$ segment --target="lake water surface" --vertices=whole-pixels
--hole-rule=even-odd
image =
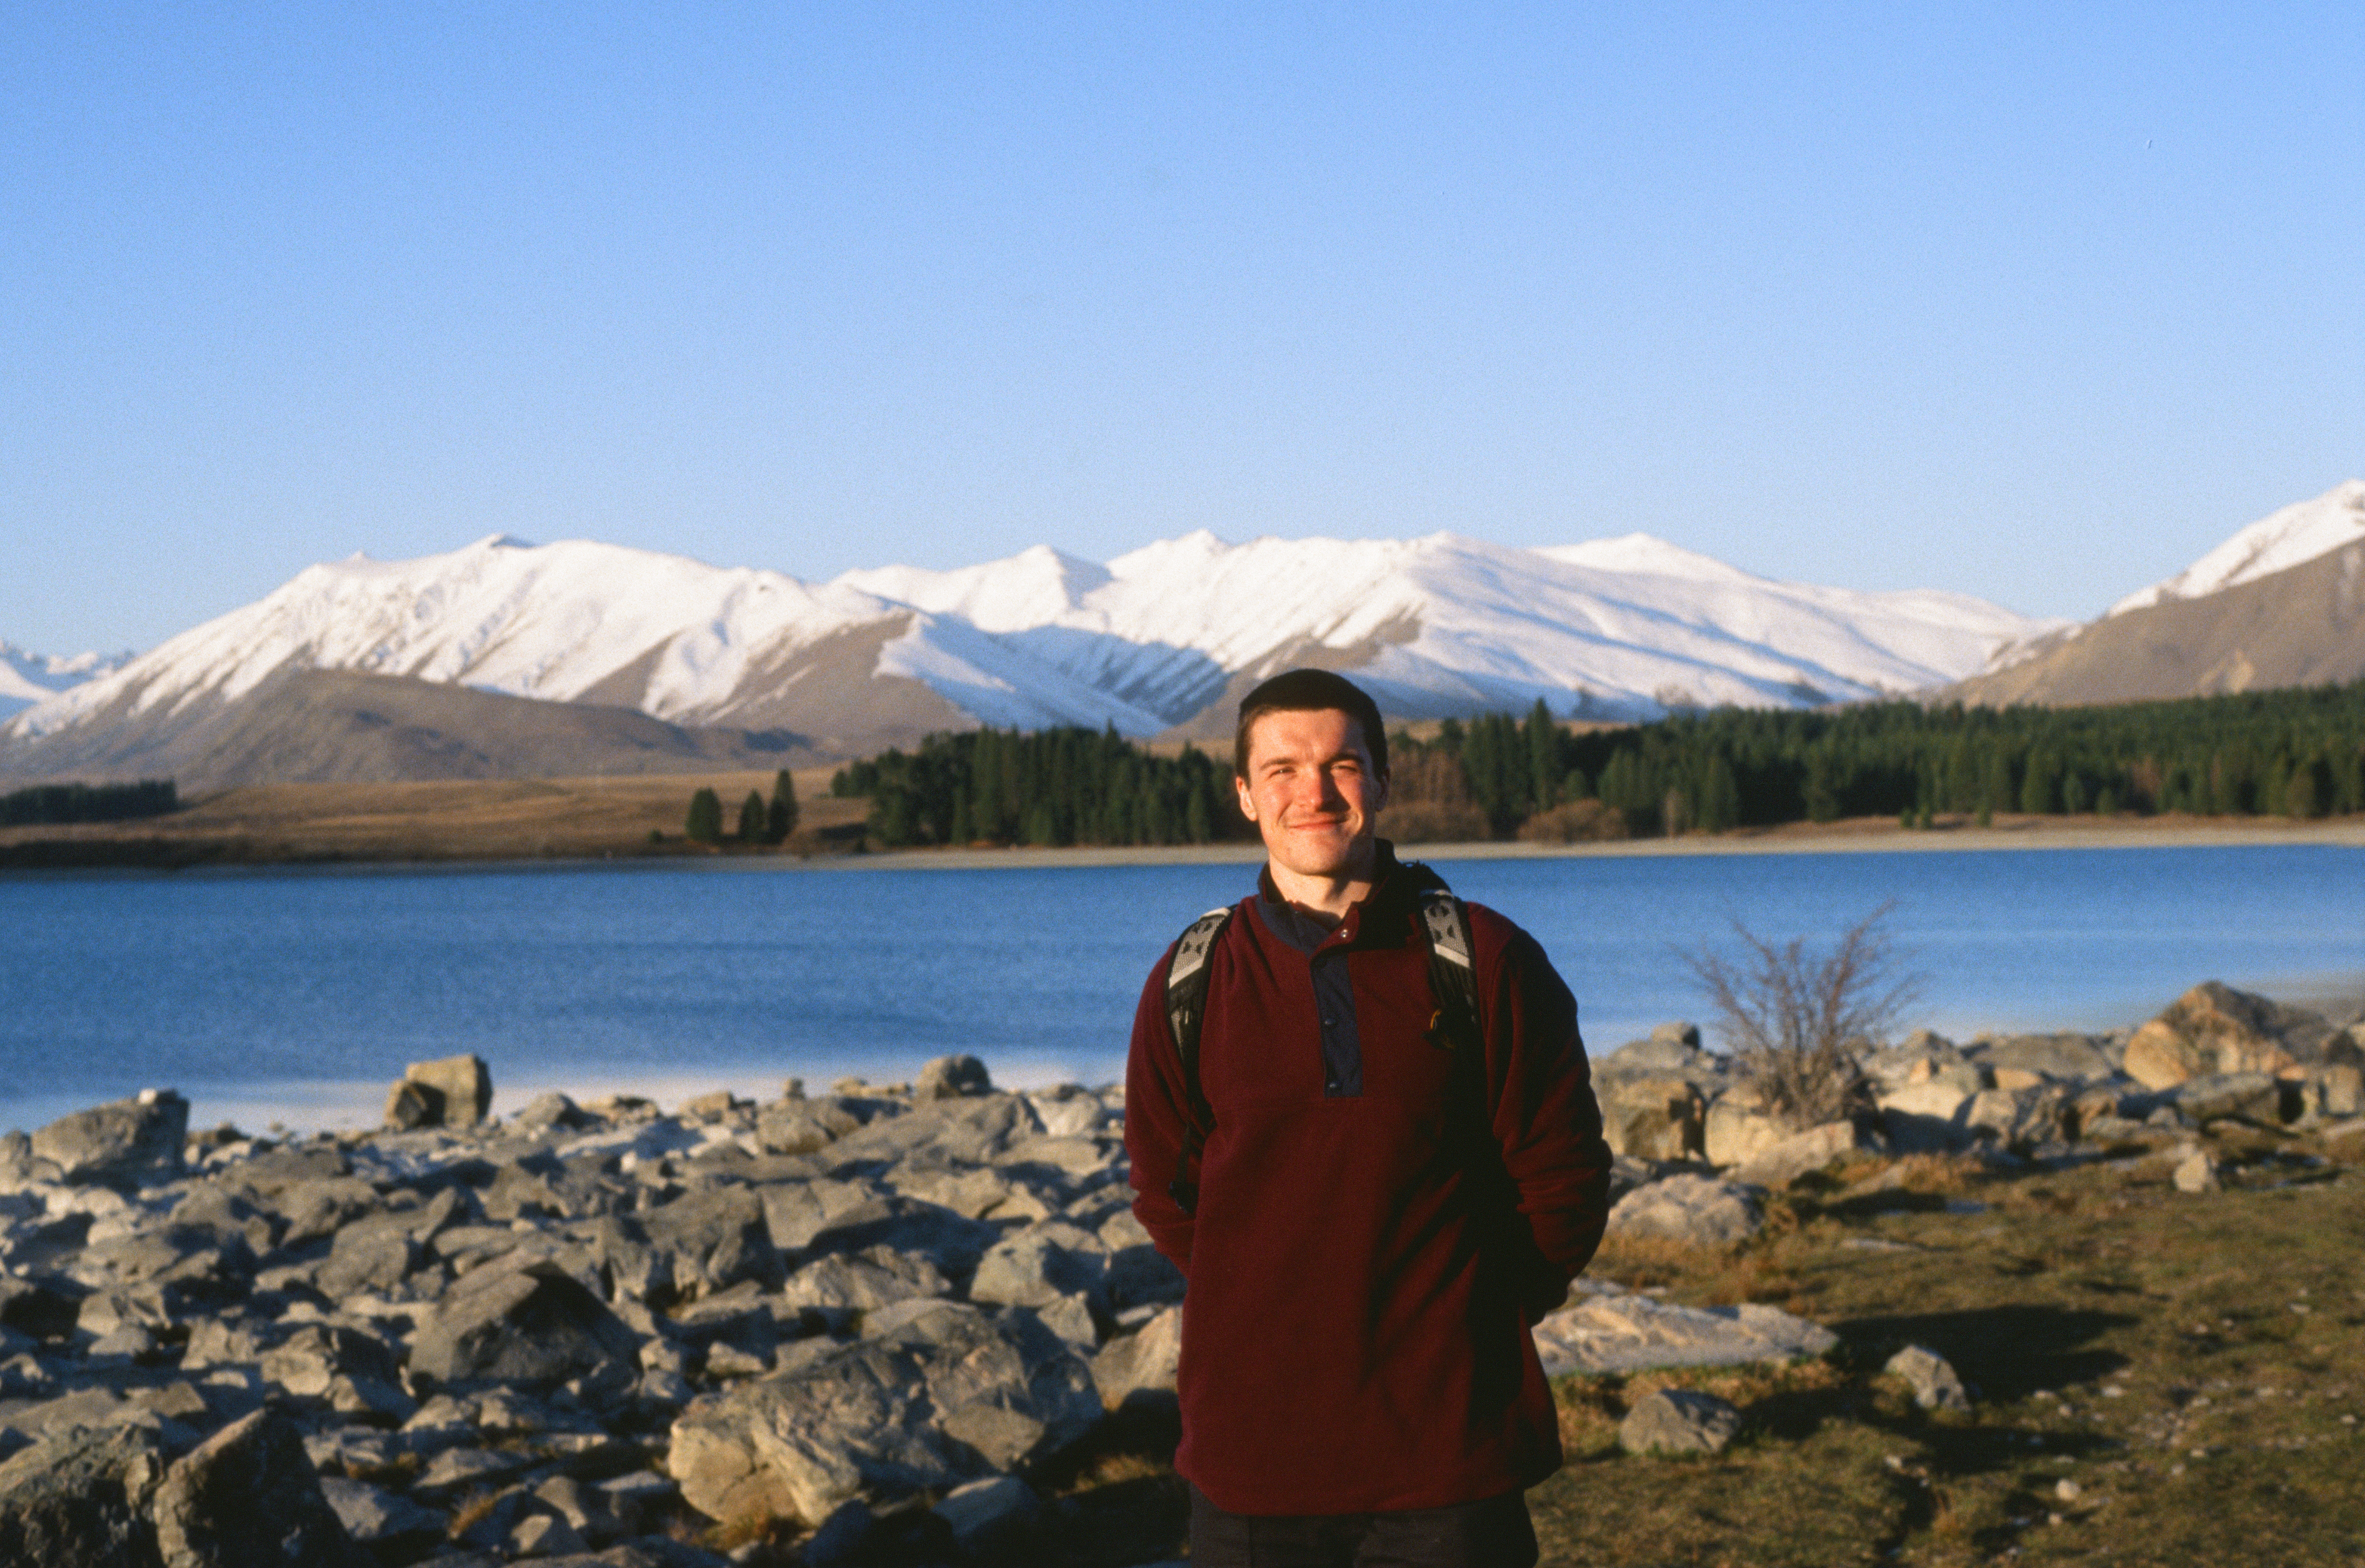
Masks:
[[[1195,913],[1249,890],[1254,868],[1240,864],[947,869],[748,869],[674,863],[636,867],[0,878],[0,1127],[30,1127],[67,1110],[160,1084],[188,1093],[198,1123],[352,1125],[375,1119],[386,1086],[409,1060],[475,1050],[492,1064],[502,1110],[549,1086],[582,1096],[628,1088],[667,1101],[716,1085],[772,1096],[784,1077],[905,1080],[925,1058],[958,1049],[983,1056],[1005,1083],[1118,1078],[1135,1001],[1158,952]],[[1826,940],[1883,903],[1927,991],[1911,1020],[1962,1038],[1984,1029],[2107,1028],[2136,1023],[2203,978],[2305,1000],[2365,992],[2365,849],[2311,845],[1946,853],[1620,856],[1435,862],[1461,893],[1500,909],[1539,936],[1579,998],[1587,1044],[1602,1052],[1669,1018],[1707,1016],[1679,950],[1729,939],[1733,918],[1768,937]]]

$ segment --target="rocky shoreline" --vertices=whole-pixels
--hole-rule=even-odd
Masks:
[[[1077,1524],[1079,1461],[1129,1437],[1170,1443],[1182,1283],[1130,1215],[1119,1088],[1000,1092],[972,1058],[940,1058],[911,1086],[840,1085],[757,1104],[718,1093],[676,1107],[550,1095],[495,1123],[485,1064],[469,1058],[416,1066],[389,1093],[387,1129],[281,1142],[187,1131],[185,1103],[160,1090],[0,1139],[0,1560],[15,1564],[486,1563],[521,1559],[627,1565],[1018,1557]],[[1811,1128],[1788,1126],[1686,1025],[1598,1058],[1595,1070],[1618,1163],[1612,1235],[1699,1248],[1744,1244],[1783,1189],[1847,1172],[1864,1202],[1911,1202],[1911,1156],[2034,1170],[2089,1160],[2165,1160],[2195,1200],[2221,1181],[2209,1128],[2225,1123],[2345,1139],[2365,1132],[2365,1028],[2204,985],[2139,1031],[1865,1047],[1847,1118]],[[1553,1375],[1819,1357],[1836,1343],[1826,1329],[1763,1305],[1691,1309],[1588,1280],[1536,1332]],[[1634,1450],[1717,1450],[1740,1424],[1729,1406],[1674,1390],[1634,1406],[1623,1439]],[[1887,1366],[1927,1406],[1975,1398],[1940,1357],[1900,1344]]]

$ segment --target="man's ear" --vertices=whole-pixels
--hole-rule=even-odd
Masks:
[[[1250,788],[1247,779],[1236,774],[1235,780],[1238,806],[1243,817],[1251,823],[1259,822]]]

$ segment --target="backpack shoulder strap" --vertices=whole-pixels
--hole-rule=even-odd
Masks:
[[[1196,1193],[1194,1167],[1215,1118],[1202,1091],[1199,1071],[1199,1046],[1204,1025],[1213,950],[1235,913],[1231,905],[1205,912],[1184,930],[1174,947],[1165,979],[1165,1006],[1185,1090],[1185,1126],[1183,1140],[1170,1193],[1187,1215],[1195,1211]]]
[[[1434,1008],[1427,1036],[1432,1044],[1448,1050],[1483,1052],[1483,1046],[1473,942],[1467,907],[1428,867],[1416,868],[1424,879],[1418,897],[1419,922],[1429,950],[1429,979]]]

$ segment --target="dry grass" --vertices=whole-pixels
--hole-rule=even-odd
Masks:
[[[635,857],[655,855],[779,854],[689,845],[682,836],[689,799],[701,786],[712,787],[732,809],[750,790],[768,796],[773,775],[756,771],[662,776],[368,784],[286,784],[233,789],[200,799],[182,812],[132,823],[0,830],[0,858],[44,843],[99,852],[106,846],[150,846],[161,860],[241,862]],[[797,770],[803,846],[814,847],[813,835],[861,823],[867,802],[828,797],[829,768]]]

